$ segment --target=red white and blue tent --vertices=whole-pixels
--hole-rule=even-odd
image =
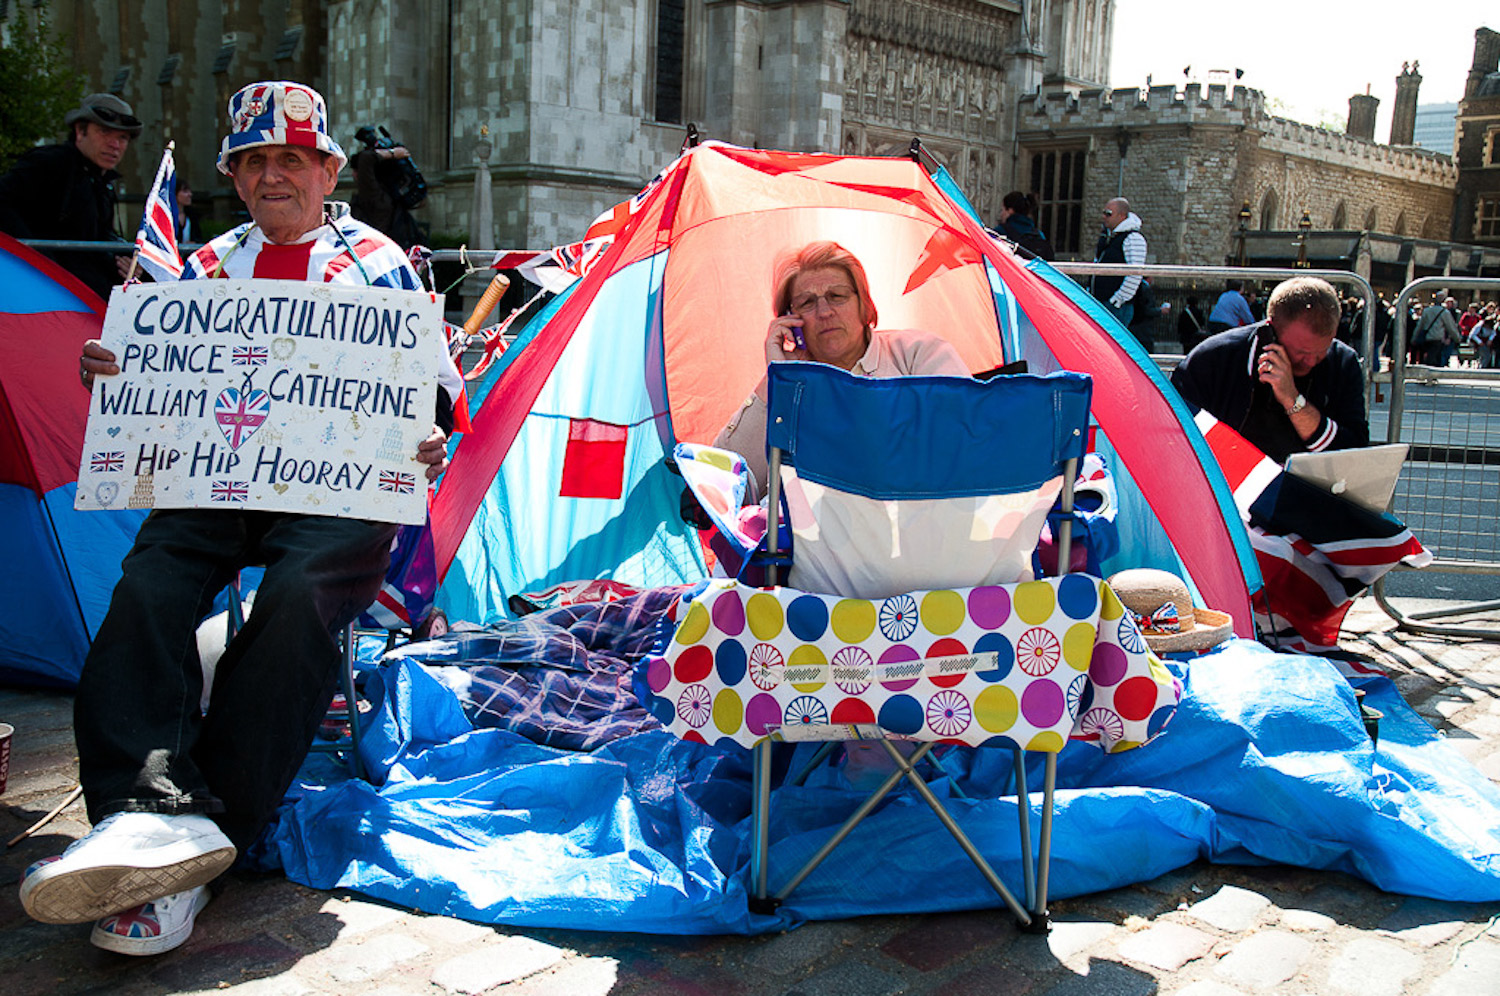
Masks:
[[[1139,344],[1076,284],[1040,261],[1025,262],[988,232],[944,170],[931,173],[915,160],[775,152],[708,144],[689,149],[635,198],[590,229],[590,263],[579,278],[532,320],[475,393],[481,405],[433,502],[434,538],[439,572],[446,572],[437,602],[453,617],[483,622],[505,617],[507,596],[585,577],[653,585],[700,578],[705,570],[697,537],[678,515],[681,484],[664,463],[676,442],[709,442],[763,375],[773,261],[780,250],[830,238],[853,250],[867,268],[883,328],[922,328],[947,337],[976,373],[1024,359],[1033,373],[1069,370],[1092,374],[1096,449],[1108,457],[1117,480],[1122,548],[1113,564],[1180,570],[1209,605],[1232,614],[1238,635],[1254,636],[1249,594],[1261,585],[1258,568],[1228,487],[1189,412]]]
[[[83,341],[100,335],[104,302],[69,273],[9,237],[0,234],[0,285],[7,289],[0,307],[0,549],[5,553],[0,578],[0,682],[69,687],[76,684],[88,646],[104,614],[124,556],[144,518],[145,511],[75,513],[73,504],[90,397],[79,382],[78,363]]]

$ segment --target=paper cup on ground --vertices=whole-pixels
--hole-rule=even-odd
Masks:
[[[8,724],[0,723],[0,794],[4,793],[7,784],[10,759],[11,744],[14,728]]]

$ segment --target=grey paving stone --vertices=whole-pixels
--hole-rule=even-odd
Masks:
[[[1312,944],[1300,936],[1280,930],[1267,930],[1251,935],[1240,942],[1214,967],[1216,975],[1243,988],[1261,990],[1272,988],[1294,977],[1312,950]]]
[[[1129,937],[1120,943],[1117,950],[1120,957],[1130,961],[1143,963],[1165,971],[1176,971],[1189,962],[1202,957],[1211,950],[1216,940],[1213,936],[1179,923],[1167,921],[1158,923]]]
[[[1107,939],[1120,928],[1111,923],[1100,921],[1053,920],[1050,932],[1045,938],[1024,934],[1017,937],[1010,950],[1016,963],[1022,967],[1037,970],[1048,970],[1056,967],[1057,963],[1067,963]]]
[[[1210,897],[1188,907],[1189,915],[1227,932],[1238,932],[1248,929],[1258,923],[1271,904],[1269,899],[1259,893],[1226,884]]]
[[[855,993],[861,996],[895,996],[909,991],[904,981],[895,975],[863,962],[845,961],[815,975],[785,991],[783,996],[850,996]]]
[[[480,994],[502,984],[524,978],[545,969],[559,961],[565,953],[562,949],[522,936],[512,936],[483,948],[444,961],[433,969],[430,978],[432,983],[450,994]]]
[[[618,977],[618,964],[613,958],[578,958],[565,961],[550,969],[528,977],[505,988],[506,996],[606,996],[614,990]]]
[[[1392,939],[1361,936],[1350,941],[1330,964],[1325,984],[1330,991],[1354,993],[1360,996],[1402,996],[1406,981],[1416,978],[1423,965],[1419,956]]]
[[[1458,951],[1458,956],[1452,967],[1433,980],[1428,988],[1421,991],[1427,996],[1453,996],[1458,993],[1467,996],[1491,996],[1500,990],[1500,943],[1482,935],[1478,940],[1468,944]]]
[[[1175,992],[1174,996],[1243,996],[1243,991],[1213,980],[1198,980]]]
[[[355,983],[377,979],[398,965],[427,953],[430,949],[426,944],[415,938],[400,934],[393,933],[369,936],[363,943],[340,946],[330,951],[321,961],[323,969],[331,978],[340,983]]]
[[[1046,992],[1046,996],[1154,996],[1158,991],[1158,983],[1152,975],[1116,962],[1095,960],[1089,964],[1087,974],[1073,976]]]
[[[482,924],[442,915],[413,916],[410,921],[411,930],[439,947],[467,945],[472,946],[490,941],[501,936],[493,925]]]
[[[1322,913],[1310,910],[1292,908],[1281,910],[1281,925],[1289,929],[1300,932],[1323,932],[1330,931],[1336,928],[1338,924],[1334,918]]]
[[[808,968],[855,934],[856,928],[849,924],[830,922],[815,922],[775,936],[765,941],[746,955],[744,961],[749,968],[781,976]]]
[[[1378,927],[1404,943],[1421,947],[1431,947],[1448,940],[1464,929],[1472,907],[1461,904],[1440,902],[1431,899],[1414,897],[1405,900],[1399,908],[1380,922]]]
[[[206,989],[194,990],[180,994],[180,996],[220,996],[227,992],[237,996],[321,996],[323,991],[314,987],[305,980],[293,974],[289,973],[254,980],[225,988],[218,986]]]
[[[406,914],[400,909],[344,895],[331,897],[319,907],[318,913],[334,916],[340,923],[339,937],[353,936],[382,927],[402,918]]]

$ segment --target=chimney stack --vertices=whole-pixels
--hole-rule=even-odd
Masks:
[[[1377,109],[1380,99],[1370,95],[1368,84],[1366,93],[1353,95],[1349,99],[1349,111],[1346,132],[1351,137],[1374,141]]]
[[[1475,95],[1481,83],[1488,74],[1500,71],[1500,33],[1485,27],[1481,27],[1475,31],[1475,42],[1473,63],[1468,75],[1465,90],[1465,99],[1470,99]]]
[[[1410,65],[1403,63],[1402,72],[1396,79],[1396,95],[1393,110],[1390,138],[1390,145],[1409,145],[1413,144],[1418,94],[1422,78],[1418,72],[1418,63],[1414,60]]]

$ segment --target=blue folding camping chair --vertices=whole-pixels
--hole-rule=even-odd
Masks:
[[[793,590],[878,599],[883,614],[906,592],[1012,583],[1031,579],[1032,554],[1055,500],[1062,508],[1054,520],[1059,564],[1070,564],[1072,489],[1087,442],[1091,379],[1078,373],[1001,376],[985,381],[939,376],[870,381],[820,363],[777,363],[770,366],[767,445],[769,457],[769,519],[763,560],[773,586],[784,564]],[[916,770],[941,738],[932,732],[906,757],[885,734],[920,740],[909,731],[881,729],[878,722],[857,731],[874,734],[896,768],[841,826],[772,896],[769,885],[768,850],[772,741],[785,738],[778,734],[756,743],[753,766],[752,908],[768,912],[787,898],[903,778],[913,786],[1025,928],[1045,933],[1057,742],[1046,756],[1038,849],[1033,863],[1025,743],[1013,743],[1025,904],[1017,900]],[[783,512],[788,520],[791,551],[781,549]],[[807,769],[827,755],[837,742],[826,742]]]

